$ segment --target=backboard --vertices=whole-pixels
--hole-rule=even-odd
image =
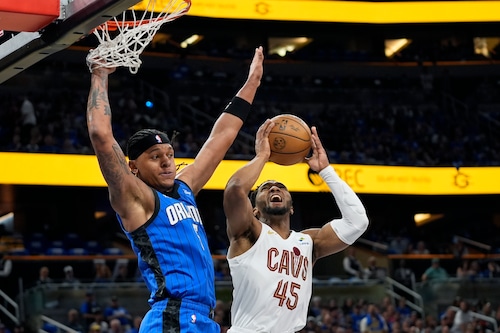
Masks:
[[[4,9],[0,4],[0,84],[34,64],[50,55],[67,48],[90,33],[95,27],[120,14],[124,11],[140,2],[139,0],[45,0],[41,2],[37,0],[18,0]],[[15,30],[35,30],[33,31],[13,31]],[[44,3],[43,7],[40,3]]]

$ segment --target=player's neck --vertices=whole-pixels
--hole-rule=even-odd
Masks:
[[[276,232],[284,239],[288,238],[291,232],[290,228],[289,221],[282,221],[284,220],[275,221],[271,220],[269,224],[270,227]]]

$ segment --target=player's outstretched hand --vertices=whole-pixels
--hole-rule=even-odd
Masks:
[[[106,63],[105,59],[99,58],[90,58],[90,52],[87,56],[87,57],[86,61],[91,73],[95,75],[102,76],[108,75],[116,71],[116,66],[110,66]]]
[[[256,136],[255,145],[255,149],[256,155],[260,155],[265,157],[267,162],[271,153],[269,139],[269,135],[275,124],[272,120],[268,119],[259,127]]]
[[[306,159],[306,161],[312,170],[318,172],[324,169],[330,164],[327,153],[323,147],[318,135],[317,130],[314,125],[311,129],[312,151],[312,155]]]
[[[263,51],[263,47],[261,46],[255,49],[255,51],[254,56],[251,63],[249,71],[248,80],[250,80],[254,81],[255,80],[259,85],[263,75],[263,62],[264,58]]]
[[[95,75],[102,76],[106,75],[106,76],[116,71],[116,67],[106,67],[98,65],[93,65],[91,69],[92,74]]]

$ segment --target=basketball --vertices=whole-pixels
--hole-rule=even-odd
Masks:
[[[311,132],[309,126],[300,118],[294,115],[288,114],[282,114],[271,119],[275,124],[269,135],[269,140],[271,152],[269,160],[277,164],[286,166],[295,164],[303,161],[305,157],[309,154],[311,147]]]

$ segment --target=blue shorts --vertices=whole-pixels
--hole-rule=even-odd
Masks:
[[[220,333],[220,325],[213,320],[213,310],[208,306],[198,303],[186,300],[174,299],[170,298],[156,302],[153,304],[151,309],[147,312],[142,321],[139,333],[146,333],[155,332],[162,333]]]

